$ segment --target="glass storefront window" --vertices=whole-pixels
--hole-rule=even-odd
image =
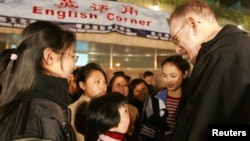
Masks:
[[[154,68],[154,49],[150,48],[146,48],[133,46],[128,46],[114,45],[113,50],[113,68],[125,68],[129,69],[148,68]]]
[[[108,69],[160,69],[161,62],[169,55],[174,53],[174,51],[144,47],[134,46],[129,46],[113,44],[107,44],[94,42],[80,41],[78,40],[76,44],[76,55],[79,56],[79,59],[75,66],[81,66],[85,65],[90,62],[94,62],[98,64],[103,68]],[[18,34],[10,34],[0,33],[0,51],[6,48],[16,48],[16,42],[18,38]]]

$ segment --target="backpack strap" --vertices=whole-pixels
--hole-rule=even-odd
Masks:
[[[150,98],[150,96],[148,96],[145,100],[144,102],[142,111],[139,119],[138,120],[138,127],[137,125],[138,129],[139,131],[142,126],[143,122],[143,121],[145,117],[145,110],[147,105]]]
[[[153,109],[153,113],[159,115],[160,117],[159,106],[159,102],[157,98],[153,96],[151,96],[152,105]]]

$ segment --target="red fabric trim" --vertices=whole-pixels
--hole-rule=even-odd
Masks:
[[[125,139],[125,135],[117,132],[105,132],[104,135],[105,135],[118,140],[124,140]]]

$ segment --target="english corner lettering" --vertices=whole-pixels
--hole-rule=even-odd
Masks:
[[[148,18],[150,20],[145,20],[141,18],[140,18],[138,10],[136,9],[132,6],[122,5],[118,5],[122,7],[117,6],[117,10],[112,10],[108,7],[111,5],[93,3],[89,6],[90,12],[86,8],[86,11],[80,11],[78,10],[80,6],[77,5],[74,0],[60,0],[59,4],[56,4],[52,5],[56,8],[50,9],[42,6],[34,5],[33,5],[32,9],[32,13],[35,15],[39,15],[55,17],[60,21],[61,20],[70,19],[74,19],[82,21],[100,21],[101,18],[103,22],[108,22],[129,24],[135,26],[150,27],[153,21]],[[116,13],[112,11],[120,11],[120,13]]]
[[[167,13],[161,12],[156,12],[152,10],[141,7],[135,5],[118,2],[106,1],[93,1],[71,0],[33,0],[31,4],[29,0],[16,1],[18,0],[7,1],[5,0],[0,0],[0,27],[21,28],[25,28],[29,24],[35,21],[43,20],[47,20],[57,22],[65,29],[70,30],[74,32],[83,32],[100,33],[117,32],[126,35],[136,36],[160,40],[169,40],[169,29],[167,21],[166,22]],[[16,7],[16,10],[9,11],[9,9],[16,5],[20,5],[20,7]]]

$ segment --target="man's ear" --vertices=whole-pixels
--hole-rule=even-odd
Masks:
[[[53,50],[50,48],[46,48],[43,52],[43,62],[48,65],[52,64],[53,59],[54,55],[53,57],[54,53]]]
[[[196,19],[192,17],[188,17],[187,19],[187,23],[192,29],[195,36],[198,32],[198,23],[200,23],[200,22],[196,20]]]

